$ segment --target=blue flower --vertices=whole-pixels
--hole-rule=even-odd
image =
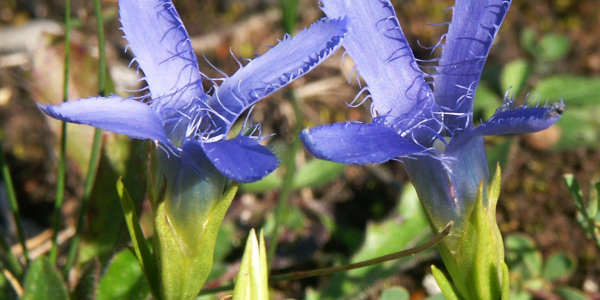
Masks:
[[[433,74],[426,74],[420,68],[403,33],[389,0],[322,0],[322,9],[330,19],[348,15],[351,21],[348,35],[342,45],[356,63],[357,70],[367,84],[372,104],[373,121],[368,124],[350,122],[327,125],[301,132],[301,139],[308,150],[318,158],[349,164],[367,164],[398,160],[403,163],[431,219],[438,229],[444,228],[449,221],[455,221],[455,228],[460,227],[460,220],[473,206],[480,181],[487,185],[488,169],[483,140],[484,135],[520,134],[543,130],[558,121],[565,107],[562,102],[546,107],[516,106],[509,98],[487,122],[474,127],[473,112],[473,99],[489,50],[510,5],[510,1],[500,0],[479,1],[457,0],[452,10],[453,16],[448,28],[440,59]]]
[[[141,100],[116,96],[82,99],[57,106],[39,106],[45,113],[57,119],[78,124],[86,124],[139,139],[150,139],[158,142],[159,147],[180,158],[183,164],[199,172],[205,172],[213,167],[228,178],[241,182],[250,182],[260,179],[277,168],[278,160],[269,149],[259,144],[260,137],[240,135],[232,139],[226,139],[231,127],[241,114],[261,99],[308,72],[326,58],[338,48],[347,31],[347,19],[322,20],[297,34],[294,38],[286,37],[266,53],[243,66],[232,76],[218,79],[209,78],[199,71],[197,60],[185,28],[171,1],[167,0],[119,0],[122,29],[139,66],[143,70],[149,91]],[[211,94],[205,93],[202,86],[204,79],[212,82]]]

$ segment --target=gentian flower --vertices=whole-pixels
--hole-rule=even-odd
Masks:
[[[495,218],[495,209],[499,193],[499,169],[490,185],[483,136],[488,135],[520,134],[543,130],[558,121],[565,107],[562,102],[545,107],[529,107],[525,105],[516,105],[512,99],[505,99],[503,104],[487,122],[475,126],[473,118],[473,103],[476,89],[490,48],[510,5],[511,0],[457,0],[452,8],[452,20],[441,42],[433,48],[442,47],[442,53],[432,74],[426,74],[420,68],[403,33],[389,0],[321,0],[322,9],[330,19],[347,15],[350,19],[350,29],[343,45],[356,64],[356,68],[366,83],[372,102],[371,111],[374,118],[371,123],[350,122],[327,125],[301,132],[301,139],[308,150],[318,158],[349,164],[369,164],[397,160],[402,162],[416,190],[433,229],[440,232],[451,222],[455,223],[451,233],[437,246],[453,283],[433,266],[434,275],[448,299],[508,299],[508,270],[504,262],[503,242]]]
[[[452,10],[453,15],[446,34],[441,38],[445,41],[438,64],[433,74],[426,74],[420,68],[397,19],[392,4],[387,0],[322,0],[322,9],[330,19],[347,15],[351,20],[349,33],[343,45],[356,64],[358,72],[365,81],[372,100],[371,112],[374,118],[371,123],[346,122],[322,126],[301,132],[301,138],[306,148],[318,158],[349,164],[369,164],[397,160],[402,162],[435,228],[441,231],[451,221],[455,221],[454,236],[458,236],[468,211],[472,210],[480,183],[488,184],[488,166],[482,136],[530,133],[545,129],[558,121],[564,109],[562,102],[546,107],[529,107],[515,104],[511,99],[505,99],[503,104],[487,122],[475,127],[473,117],[473,104],[475,92],[490,48],[512,1],[500,0],[477,1],[457,0]]]
[[[184,163],[200,172],[204,172],[206,163],[200,153],[221,173],[231,179],[241,182],[251,182],[262,178],[274,170],[278,164],[277,158],[265,147],[259,144],[260,137],[240,135],[232,139],[226,139],[233,124],[241,114],[260,100],[311,70],[338,48],[347,29],[345,19],[321,20],[292,38],[287,37],[265,54],[243,66],[232,76],[219,79],[210,79],[199,71],[196,57],[184,26],[170,0],[119,0],[122,28],[137,63],[144,73],[149,92],[141,100],[116,96],[82,99],[57,106],[39,106],[46,114],[63,121],[93,126],[139,139],[149,139],[157,142],[162,149],[180,158]],[[202,86],[203,80],[211,80],[213,84],[210,94],[205,93]]]
[[[249,182],[259,180],[277,168],[278,160],[270,150],[260,144],[260,127],[249,126],[234,138],[228,139],[231,128],[240,115],[260,100],[308,72],[339,48],[346,33],[348,21],[344,18],[322,19],[293,37],[285,38],[263,55],[252,60],[244,66],[238,61],[240,68],[232,76],[214,79],[201,73],[187,32],[170,0],[119,0],[122,29],[147,84],[149,92],[140,99],[113,96],[82,99],[57,106],[51,105],[39,106],[49,116],[63,121],[93,126],[139,139],[154,140],[162,151],[156,151],[155,168],[151,173],[156,199],[152,199],[155,229],[153,246],[159,275],[145,273],[151,283],[153,277],[160,276],[158,299],[195,299],[210,271],[218,228],[235,192],[235,186],[228,190],[230,181]],[[202,84],[206,79],[213,85],[208,93],[204,91]]]

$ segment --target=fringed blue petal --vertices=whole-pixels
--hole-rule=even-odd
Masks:
[[[473,130],[473,134],[480,135],[497,135],[522,134],[535,132],[546,129],[555,123],[559,120],[566,107],[563,102],[557,102],[548,107],[535,107],[507,109],[500,109],[486,122],[478,126]]]
[[[142,139],[149,139],[158,141],[169,148],[174,148],[165,133],[162,124],[162,120],[154,110],[147,105],[138,101],[131,99],[124,99],[118,96],[111,96],[106,98],[100,98],[81,99],[76,101],[64,103],[60,105],[53,105],[39,106],[45,113],[52,117],[62,121],[93,126],[102,129],[129,136],[133,138]]]
[[[382,163],[389,160],[412,154],[420,153],[426,150],[412,141],[402,137],[393,130],[380,122],[375,122],[367,124],[352,122],[345,122],[321,126],[310,130],[305,130],[300,133],[300,138],[307,150],[317,158],[347,164],[359,164]]]
[[[443,48],[442,55],[434,77],[435,101],[441,106],[445,107],[454,113],[472,113],[474,92],[479,82],[481,73],[494,39],[510,5],[511,0],[489,0],[485,1],[457,0],[453,9],[453,17],[446,36],[446,42]],[[459,127],[464,128],[464,121],[452,116],[448,116],[447,124],[452,127]],[[472,120],[468,120],[468,127],[472,126]]]
[[[201,83],[201,73],[199,72],[197,60],[185,28],[171,1],[167,0],[119,0],[122,29],[137,62],[143,71],[153,100],[151,105],[160,112],[163,118],[171,117],[176,111],[181,110],[196,97],[203,97],[204,93]]]
[[[188,141],[183,145],[197,146],[201,146],[208,158],[217,170],[227,177],[236,181],[246,183],[253,182],[261,179],[276,169],[279,163],[278,159],[275,156],[269,149],[264,146],[260,145],[257,139],[249,136],[239,136],[234,139],[203,143],[196,141]]]
[[[422,72],[417,65],[411,49],[403,33],[394,11],[392,4],[387,0],[322,0],[322,10],[331,18],[345,16],[351,17],[350,32],[344,42],[344,47],[355,62],[359,73],[364,79],[372,96],[373,105],[379,115],[386,115],[399,116],[411,110],[419,101],[433,101],[431,89],[426,83]]]
[[[347,32],[348,19],[340,19],[330,20],[324,19],[315,23],[307,29],[303,30],[292,38],[285,38],[263,55],[253,60],[224,81],[217,89],[209,104],[210,108],[221,117],[212,119],[223,121],[228,129],[241,113],[261,99],[307,73],[319,64],[341,46],[341,42]]]

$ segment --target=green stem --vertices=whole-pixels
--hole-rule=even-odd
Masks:
[[[14,276],[18,278],[21,278],[23,271],[22,267],[18,261],[16,257],[12,252],[9,245],[3,236],[1,237],[0,238],[0,246],[7,257],[5,259],[4,257],[0,263],[2,263],[7,266],[6,267],[13,275]]]
[[[26,237],[23,226],[21,221],[19,208],[10,171],[8,164],[7,164],[5,155],[1,145],[2,145],[2,136],[0,132],[0,164],[2,175],[4,182],[9,202],[10,207],[15,224],[16,224],[19,241],[22,247],[26,265],[29,265],[30,261],[29,251],[26,245]],[[12,255],[9,247],[6,255]]]
[[[395,260],[422,252],[436,245],[449,234],[454,224],[450,222],[443,231],[438,234],[431,240],[426,243],[416,247],[404,250],[383,256],[368,260],[356,263],[341,266],[304,271],[293,272],[269,277],[269,282],[276,282],[290,280],[294,280],[316,276],[322,276],[347,271],[364,267],[388,261]],[[235,287],[233,285],[229,285],[216,288],[203,290],[200,294],[201,295],[224,291],[231,290]]]
[[[58,233],[60,228],[61,214],[61,210],[64,199],[66,164],[66,156],[67,126],[66,122],[63,122],[61,127],[60,156],[59,160],[57,182],[53,219],[53,227],[52,246],[50,252],[50,260],[52,264],[56,264],[58,253]],[[70,61],[70,32],[71,26],[70,21],[71,13],[70,0],[65,0],[65,52],[63,81],[63,103],[68,100],[69,71]]]
[[[273,230],[270,237],[271,244],[267,254],[268,269],[271,270],[271,264],[276,253],[278,240],[281,233],[280,229],[280,225],[288,207],[287,203],[292,191],[294,178],[296,169],[295,158],[297,153],[301,147],[301,143],[298,137],[298,133],[302,130],[303,122],[303,116],[293,91],[289,91],[288,96],[293,106],[296,119],[296,124],[294,129],[293,140],[288,153],[288,159],[284,162],[285,172],[284,178],[277,206],[274,212],[275,218],[275,222]],[[283,16],[283,25],[286,32],[292,34],[295,27],[297,15],[297,0],[279,0],[280,6]]]
[[[69,249],[67,261],[64,271],[65,278],[75,261],[81,235],[85,222],[85,217],[89,204],[90,199],[97,173],[97,169],[99,164],[101,148],[101,136],[102,130],[96,128],[94,132],[94,136],[88,168],[88,172],[86,177],[80,210],[76,226],[76,231]],[[98,49],[99,53],[98,68],[98,90],[100,96],[106,96],[106,65],[105,42],[104,26],[103,21],[100,0],[94,0],[94,9],[96,18],[96,22],[98,34]]]
[[[297,153],[301,147],[301,142],[297,134],[302,130],[303,116],[297,101],[292,91],[290,91],[288,95],[293,105],[296,119],[296,124],[294,129],[293,140],[290,148],[287,154],[287,159],[284,163],[285,173],[280,194],[278,199],[278,203],[274,213],[275,215],[275,222],[273,231],[270,237],[271,244],[269,248],[267,257],[268,267],[269,271],[277,249],[278,240],[281,233],[281,224],[284,217],[287,212],[288,205],[288,201],[293,190],[293,185],[296,168],[295,158]]]

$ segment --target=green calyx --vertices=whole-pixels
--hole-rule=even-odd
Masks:
[[[218,200],[204,219],[197,219],[198,226],[195,241],[189,239],[189,231],[182,235],[173,225],[172,220],[167,210],[167,205],[165,201],[160,201],[156,208],[154,216],[155,227],[154,244],[154,251],[160,277],[161,295],[163,299],[194,299],[199,293],[211,270],[215,245],[218,231],[226,212],[232,201],[238,189],[238,184],[233,184]]]
[[[449,245],[443,241],[439,244],[440,252],[451,279],[452,284],[439,269],[433,267],[433,273],[445,296],[449,299],[508,299],[508,270],[504,262],[504,244],[496,220],[496,207],[499,195],[501,178],[501,173],[499,165],[489,188],[487,206],[484,205],[484,199],[483,181],[480,185],[474,207],[467,215],[460,232],[458,243]]]

